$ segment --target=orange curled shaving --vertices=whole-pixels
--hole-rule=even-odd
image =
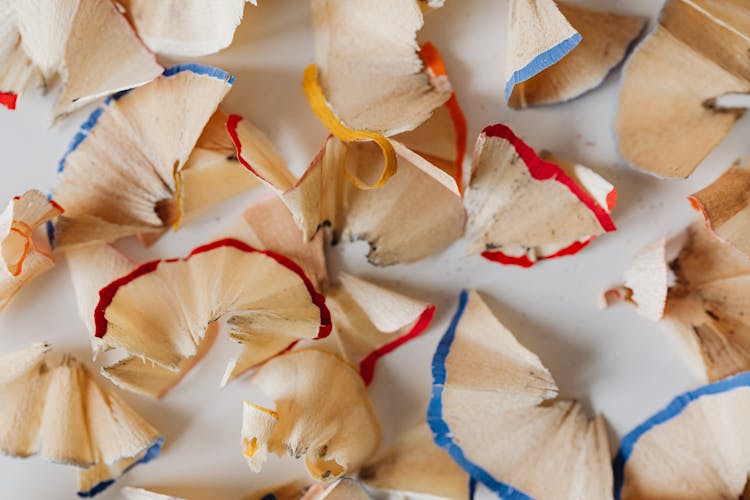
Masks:
[[[311,107],[315,113],[332,135],[343,141],[350,142],[365,140],[372,140],[379,146],[383,153],[385,164],[379,179],[374,185],[370,185],[348,171],[346,171],[347,176],[354,185],[360,189],[375,189],[384,185],[397,171],[397,160],[395,152],[389,140],[381,134],[364,130],[355,130],[345,126],[329,107],[319,83],[317,68],[314,64],[306,68],[303,79],[303,87]]]

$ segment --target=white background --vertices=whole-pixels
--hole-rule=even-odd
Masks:
[[[500,0],[448,0],[446,7],[428,16],[419,41],[433,41],[441,52],[469,124],[469,153],[478,132],[487,124],[506,122],[532,146],[593,167],[618,187],[619,198],[614,217],[620,231],[602,237],[577,256],[543,263],[530,270],[506,267],[465,255],[465,244],[459,241],[446,252],[414,265],[377,269],[365,263],[365,244],[344,245],[329,252],[335,265],[438,304],[436,319],[426,334],[383,360],[371,390],[387,440],[423,418],[430,389],[430,360],[435,346],[454,311],[460,288],[470,287],[481,290],[497,314],[527,347],[535,351],[555,376],[563,396],[579,398],[590,410],[603,413],[610,424],[613,449],[621,436],[676,395],[701,383],[698,374],[688,366],[678,341],[625,306],[599,312],[595,304],[600,291],[617,282],[634,252],[663,235],[676,233],[696,216],[684,197],[709,183],[736,159],[750,153],[750,122],[742,121],[688,181],[662,181],[632,170],[617,158],[611,125],[615,114],[618,72],[601,88],[572,103],[519,112],[509,110],[502,99],[507,2]],[[225,338],[178,388],[159,403],[125,393],[125,398],[167,436],[162,457],[129,473],[99,499],[121,498],[118,489],[127,484],[149,487],[195,500],[233,499],[303,473],[301,465],[271,458],[260,476],[246,468],[239,446],[242,399],[259,400],[259,394],[244,380],[220,391],[217,385],[233,347]],[[237,82],[225,102],[225,110],[243,114],[268,133],[295,171],[300,174],[327,135],[309,108],[300,85],[303,68],[313,60],[313,41],[306,0],[261,0],[258,8],[249,7],[231,48],[202,61],[231,71]],[[45,96],[33,89],[20,98],[17,112],[0,111],[0,150],[2,154],[1,203],[31,187],[47,191],[54,185],[58,160],[90,108],[51,126],[49,115],[57,90]],[[88,334],[76,313],[73,291],[63,259],[55,269],[27,286],[0,318],[0,352],[5,353],[39,340],[52,341],[58,352],[71,351],[86,361],[90,359]],[[0,499],[75,499],[76,471],[33,458],[23,460],[0,458]],[[207,241],[259,194],[260,190],[231,201],[176,234],[170,234],[148,252],[129,242],[123,246],[135,258],[182,256],[196,245]],[[659,7],[654,0],[590,0],[577,3],[655,18]]]

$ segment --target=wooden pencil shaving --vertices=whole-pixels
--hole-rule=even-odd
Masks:
[[[369,142],[345,143],[333,137],[329,137],[304,174],[295,184],[284,164],[244,154],[256,140],[253,127],[239,116],[233,115],[228,120],[227,127],[234,141],[240,161],[281,196],[307,240],[312,239],[321,230],[328,230],[334,243],[343,238],[351,240],[366,240],[370,245],[368,259],[372,264],[380,266],[417,261],[444,249],[463,233],[464,211],[459,190],[454,178],[396,141],[389,141],[397,152],[400,168],[387,184],[378,190],[361,190],[346,179],[348,175],[373,175],[372,166],[382,161],[377,146]]]
[[[95,336],[95,310],[100,299],[98,291],[117,279],[130,273],[140,266],[113,247],[107,244],[99,244],[67,249],[65,253],[76,296],[79,315],[86,325],[90,335],[94,359],[96,360],[100,353],[111,348],[105,341]],[[211,347],[218,332],[218,325],[212,324],[207,329],[205,338],[200,342],[196,354],[181,363],[179,370],[174,371],[155,364],[139,356],[127,356],[117,361],[102,367],[102,374],[120,387],[155,398],[163,397],[198,363]]]
[[[314,349],[293,351],[266,362],[251,379],[269,397],[277,403],[275,409],[268,409],[245,402],[242,435],[242,449],[251,469],[259,472],[269,452],[279,455],[287,454],[297,459],[304,458],[307,471],[314,480],[329,481],[359,469],[374,453],[380,444],[380,427],[363,383],[357,371],[335,355]],[[333,393],[337,397],[327,397]]]
[[[328,275],[323,232],[318,233],[310,241],[304,239],[301,231],[294,221],[291,213],[279,196],[269,195],[249,206],[236,223],[222,233],[226,236],[239,239],[258,249],[268,250],[284,255],[292,260],[302,268],[313,283],[318,291],[325,293],[328,288]]]
[[[259,363],[283,351],[302,338],[322,338],[330,333],[330,316],[323,296],[318,293],[300,268],[286,257],[266,251],[259,251],[237,240],[224,239],[196,248],[187,258],[145,263],[108,284],[99,293],[99,300],[94,309],[95,335],[101,348],[117,348],[127,352],[128,357],[103,369],[103,374],[123,388],[154,397],[161,397],[183,377],[201,358],[210,347],[217,333],[217,320],[226,314],[232,339],[252,347],[249,353]],[[130,313],[134,308],[140,312],[137,318]]]
[[[666,304],[668,290],[674,280],[674,275],[669,266],[667,255],[667,239],[662,239],[642,250],[634,258],[630,266],[625,272],[623,285],[608,290],[604,293],[602,305],[609,306],[626,300],[636,306],[638,312],[645,317],[653,321],[657,321],[663,318]]]
[[[68,355],[55,365],[48,362],[49,345],[35,344],[28,348],[0,357],[0,366],[3,370],[0,385],[3,403],[0,413],[0,453],[16,457],[40,456],[47,461],[79,467],[79,496],[90,497],[104,490],[121,475],[140,463],[148,462],[159,454],[163,437],[116,395],[103,389],[81,363]]]
[[[741,0],[668,0],[661,13],[658,25],[638,47],[625,66],[615,126],[620,151],[624,159],[637,168],[661,177],[685,179],[729,132],[745,110],[719,107],[716,100],[725,94],[750,92],[750,65],[747,60],[750,43],[750,5]]]
[[[319,81],[330,107],[347,127],[391,135],[413,129],[428,118],[434,109],[445,103],[450,96],[450,86],[444,76],[431,80],[417,51],[416,34],[423,24],[422,16],[414,0],[392,0],[377,3],[361,0],[312,0],[313,22],[315,30],[316,54]]]
[[[240,166],[234,157],[230,140],[223,131],[225,116],[217,107],[231,87],[234,79],[223,71],[205,66],[185,65],[170,68],[161,77],[142,87],[108,99],[104,106],[94,111],[78,132],[60,163],[60,178],[53,195],[70,208],[55,224],[54,240],[57,248],[111,241],[130,235],[139,235],[146,244],[151,243],[167,230],[186,223],[206,209],[255,185],[257,181]]]
[[[0,103],[11,109],[15,109],[17,97],[32,83],[39,82],[50,88],[58,76],[63,82],[53,113],[57,118],[94,100],[122,90],[145,84],[158,76],[163,69],[140,40],[113,2],[106,0],[1,0],[0,6],[0,57]],[[107,33],[105,42],[102,33]]]
[[[708,380],[713,381],[750,369],[750,302],[750,262],[746,255],[713,236],[702,222],[694,222],[683,235],[667,243],[664,239],[651,246],[637,257],[626,275],[625,292],[629,298],[646,317],[653,320],[662,319],[680,335],[695,358],[698,367]]]
[[[94,313],[99,300],[99,290],[118,278],[127,275],[138,267],[137,263],[131,260],[117,249],[107,244],[98,244],[73,248],[66,250],[65,255],[77,302],[79,317],[85,324],[90,334],[94,349],[95,357],[100,347],[95,333]]]
[[[316,277],[317,289],[324,292],[334,326],[328,338],[315,341],[315,348],[336,352],[349,362],[358,367],[365,383],[369,385],[373,379],[377,360],[424,332],[431,322],[436,306],[400,294],[386,288],[342,272],[337,277],[337,283],[329,286],[327,276],[324,243],[320,232],[310,241],[305,241],[301,232],[294,222],[291,214],[280,198],[274,196],[252,204],[245,212],[239,224],[235,224],[227,233],[257,247],[274,251],[286,255],[302,267],[309,276]],[[246,346],[243,351],[228,367],[223,383],[228,383],[257,366],[259,359],[252,354],[253,346]]]
[[[615,482],[615,500],[680,498],[685,499],[728,498],[745,498],[750,464],[750,440],[744,422],[750,408],[750,373],[746,372],[678,396],[665,408],[648,419],[623,438],[617,455],[613,463]]]
[[[430,117],[415,129],[397,135],[393,138],[447,173],[454,178],[460,191],[463,191],[463,166],[467,145],[467,122],[455,92],[452,92],[450,97],[443,106],[436,108]],[[442,58],[436,47],[429,42],[422,45],[419,53],[430,75],[437,77],[447,77],[447,71]]]
[[[238,239],[256,248],[267,250],[286,256],[300,266],[310,280],[317,291],[324,294],[328,289],[328,277],[323,234],[319,234],[310,241],[305,241],[300,230],[295,223],[290,212],[278,196],[270,195],[252,204],[245,211],[240,219],[222,233],[226,236]],[[267,359],[258,357],[256,348],[252,345],[246,345],[238,355],[228,363],[221,385],[223,387],[257,367]],[[288,343],[280,349],[292,348],[292,343]],[[324,340],[319,338],[316,343]]]
[[[730,244],[750,258],[750,164],[738,161],[710,185],[690,196],[690,200],[694,207],[702,213],[707,226],[712,233],[722,240]]]
[[[505,97],[511,107],[519,109],[531,106],[561,102],[575,98],[601,85],[608,73],[624,59],[630,46],[643,30],[645,19],[584,8],[573,4],[551,0],[510,0],[507,53],[509,62],[506,71]]]
[[[326,295],[328,305],[331,310],[334,326],[332,335],[322,343],[335,343],[335,349],[343,358],[358,367],[366,386],[372,382],[377,361],[383,356],[424,332],[432,320],[435,310],[434,305],[411,298],[357,277],[341,272],[338,276],[339,283]]]
[[[698,357],[708,380],[714,381],[750,368],[750,324],[748,320],[750,309],[750,262],[745,255],[711,235],[702,223],[696,222],[688,228],[686,241],[675,260],[670,265],[676,276],[676,284],[669,290],[665,312],[668,322],[689,344]]]
[[[533,353],[524,348],[496,318],[477,293],[464,291],[450,327],[442,339],[433,358],[433,391],[427,418],[434,435],[435,443],[445,449],[464,470],[499,496],[545,499],[570,498],[604,499],[612,497],[612,474],[608,442],[602,417],[588,418],[578,402],[555,399],[559,390],[550,374]]]
[[[29,190],[22,195],[14,197],[0,216],[0,303],[1,312],[26,283],[48,270],[54,265],[54,259],[46,242],[39,234],[42,226],[61,214],[64,209],[37,190]]]
[[[433,355],[426,412],[403,433],[401,413],[383,436],[373,399],[410,411],[417,402],[404,400],[419,377],[418,365],[388,373],[379,359],[420,336],[399,358],[415,363],[437,309],[400,278],[417,268],[437,299],[464,269],[488,261],[529,269],[541,261],[577,254],[602,235],[615,231],[616,187],[591,168],[532,149],[505,124],[487,125],[479,134],[466,172],[468,116],[486,114],[486,65],[505,49],[504,97],[511,111],[573,100],[601,86],[625,58],[614,127],[619,151],[626,163],[662,178],[687,178],[723,139],[750,105],[750,0],[665,0],[657,24],[638,46],[647,19],[556,0],[508,0],[504,48],[471,32],[491,10],[443,0],[310,0],[291,9],[261,7],[257,31],[215,57],[251,76],[245,84],[266,102],[241,104],[275,113],[274,142],[251,122],[224,110],[235,78],[222,69],[184,61],[165,70],[155,57],[193,58],[213,55],[231,46],[250,0],[0,0],[0,106],[15,109],[19,95],[33,85],[60,90],[52,113],[55,120],[90,104],[92,109],[59,161],[57,183],[48,195],[33,189],[13,198],[0,216],[0,312],[26,284],[65,257],[79,315],[87,332],[96,373],[70,355],[54,356],[43,342],[0,357],[0,456],[34,457],[76,468],[79,497],[96,496],[137,465],[158,457],[164,438],[107,385],[158,401],[178,387],[210,353],[225,328],[232,343],[220,386],[248,384],[233,462],[268,475],[270,454],[297,465],[300,478],[269,489],[267,478],[244,474],[259,489],[244,500],[471,500],[478,486],[506,500],[750,499],[750,433],[743,431],[750,412],[750,163],[739,161],[688,199],[702,217],[675,238],[662,238],[638,253],[619,284],[601,295],[603,307],[627,301],[644,317],[676,331],[708,384],[679,396],[624,437],[613,462],[604,417],[565,397],[540,359],[496,317],[478,292],[464,290]],[[304,49],[313,49],[299,89],[327,133],[309,164],[287,166],[288,153],[303,153],[314,131],[294,126],[294,95],[284,95],[290,63],[304,58]],[[215,456],[217,484],[171,488],[122,487],[112,494],[131,500],[184,500],[193,496],[239,496],[230,466]],[[186,392],[194,415],[172,414],[179,397],[162,414],[176,433],[208,416],[214,428],[222,409]],[[552,140],[580,157],[583,148],[602,149],[568,115]],[[224,230],[210,230],[226,216],[211,210],[261,184],[266,189]],[[161,238],[189,224],[219,237],[175,258],[163,258],[164,251],[195,235]],[[39,474],[40,485],[23,485],[25,474],[0,485],[0,496],[50,496],[56,480]],[[600,243],[559,269],[571,276],[616,258]],[[391,284],[350,265],[350,252],[332,246],[355,243],[374,267],[391,266]],[[221,451],[220,434],[209,432],[190,445],[202,458]],[[426,36],[446,35],[455,42],[445,60]],[[26,291],[59,292],[53,274]],[[31,140],[5,149],[31,158]],[[474,98],[465,116],[457,94],[463,89]],[[526,275],[548,288],[542,265]],[[430,258],[439,265],[428,277],[419,261]],[[453,89],[447,66],[465,73]],[[448,248],[465,236],[463,258]],[[525,129],[543,125],[527,110]],[[655,212],[659,201],[629,210]]]
[[[237,27],[241,21],[246,0],[228,0],[216,1],[194,0],[122,0],[122,4],[139,35],[147,46],[154,52],[174,57],[196,57],[214,53],[227,47],[231,44]]]
[[[452,91],[446,73],[439,74],[426,68],[416,49],[416,34],[423,24],[420,6],[413,0],[390,0],[376,4],[365,0],[311,0],[316,46],[316,64],[306,70],[303,84],[313,110],[333,135],[343,141],[373,141],[381,150],[385,162],[378,177],[369,181],[353,175],[350,179],[361,189],[382,187],[396,172],[398,167],[393,146],[385,137],[412,130],[429,118],[432,111],[451,98]]]
[[[422,423],[404,433],[392,444],[375,457],[359,471],[358,479],[372,488],[397,494],[406,498],[425,494],[434,499],[467,500],[473,497],[470,488],[470,479],[467,473],[453,461],[451,457],[434,443],[428,423]]]
[[[598,236],[616,229],[610,215],[616,201],[616,190],[608,182],[586,167],[559,162],[553,163],[542,159],[506,126],[494,125],[485,128],[478,138],[474,153],[470,181],[466,196],[466,205],[468,214],[467,235],[471,245],[469,251],[499,263],[530,267],[538,261],[577,253]]]

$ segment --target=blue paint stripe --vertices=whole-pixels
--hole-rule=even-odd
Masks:
[[[134,90],[136,89],[134,88],[130,88],[132,89],[127,89],[120,91],[117,92],[107,97],[104,103],[106,105],[104,106],[109,106],[113,101],[117,101]]]
[[[64,172],[65,163],[69,155],[78,148],[83,141],[88,137],[91,131],[96,125],[104,110],[104,107],[97,107],[90,115],[80,128],[73,138],[67,150],[64,154],[58,165],[58,173]]]
[[[165,438],[161,435],[149,448],[143,456],[125,469],[123,471],[120,477],[139,464],[144,464],[156,458],[160,453]],[[80,498],[90,498],[95,496],[114,484],[117,478],[108,479],[97,484],[90,490],[76,493]]]
[[[127,89],[115,93],[106,98],[103,105],[93,110],[87,119],[81,126],[73,138],[68,148],[63,155],[58,164],[58,174],[63,172],[68,158],[89,136],[101,117],[107,107],[135,89]],[[166,69],[163,73],[162,77],[169,77],[187,71],[200,75],[207,75],[222,80],[227,81],[230,86],[234,83],[234,77],[227,72],[218,68],[197,64],[179,64]],[[54,249],[54,227],[49,222],[47,225],[47,237]]]
[[[575,33],[570,37],[566,39],[544,52],[538,55],[522,68],[514,72],[506,83],[505,90],[506,103],[510,99],[513,89],[517,84],[525,81],[533,77],[561,60],[577,46],[581,42],[582,38],[579,33]]]
[[[224,70],[210,66],[191,63],[179,64],[166,69],[163,74],[164,77],[169,77],[185,71],[189,71],[197,74],[210,76],[218,79],[227,81],[231,86],[234,82],[234,77]]]
[[[46,231],[49,244],[51,249],[54,250],[55,248],[55,230],[54,225],[51,221],[47,221],[45,224]]]
[[[717,382],[703,386],[697,389],[680,395],[671,401],[669,405],[639,425],[622,439],[619,450],[613,461],[614,479],[614,495],[616,500],[620,500],[624,481],[624,469],[627,461],[632,454],[636,444],[641,437],[653,428],[666,422],[677,416],[693,402],[702,397],[719,394],[743,387],[750,387],[750,372],[744,372]]]
[[[78,148],[83,141],[88,137],[103,113],[105,108],[129,93],[135,89],[128,89],[113,94],[106,99],[103,107],[96,108],[82,125],[74,137],[59,163],[58,168],[58,173],[64,171],[66,161],[69,155]],[[196,64],[179,64],[166,69],[163,74],[164,77],[169,77],[187,71],[200,75],[207,75],[218,79],[227,81],[231,86],[234,81],[234,77],[224,70],[209,66]]]
[[[48,241],[51,249],[54,249],[55,233],[54,225],[50,219],[45,224]],[[52,200],[52,195],[50,192],[47,196],[47,200]]]
[[[433,433],[434,440],[437,445],[446,450],[453,460],[467,472],[473,480],[478,481],[505,500],[534,500],[530,496],[495,478],[487,471],[467,458],[458,444],[454,441],[448,424],[443,417],[443,408],[442,397],[447,375],[445,364],[455,337],[457,326],[465,310],[469,296],[467,291],[463,290],[460,294],[458,308],[452,319],[449,327],[439,343],[432,362],[432,372],[433,380],[432,393],[427,414],[427,420]]]
[[[91,490],[84,492],[78,492],[77,495],[82,498],[91,498],[97,495],[108,488],[110,486],[115,483],[116,480],[110,479],[101,482],[94,486]]]

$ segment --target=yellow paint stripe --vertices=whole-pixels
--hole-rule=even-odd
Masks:
[[[244,405],[245,404],[253,408],[269,415],[278,420],[279,416],[277,412],[268,408],[263,407],[252,403],[247,401],[244,401]]]
[[[247,458],[253,458],[253,457],[258,450],[259,448],[257,440],[254,436],[247,444],[245,449],[243,453]]]
[[[316,65],[309,65],[304,72],[303,87],[311,107],[316,114],[332,135],[345,142],[351,142],[363,140],[370,140],[375,142],[380,148],[383,153],[385,164],[378,181],[373,185],[369,185],[356,176],[347,171],[347,175],[353,184],[360,189],[374,189],[382,186],[397,172],[397,160],[395,152],[389,140],[381,134],[372,131],[352,129],[344,125],[329,107],[319,83]]]
[[[184,213],[182,205],[183,204],[181,189],[182,191],[182,186],[179,168],[177,162],[175,162],[173,173],[173,177],[175,186],[175,205],[177,208],[178,213],[176,218],[172,225],[173,231],[177,231],[182,221]]]

